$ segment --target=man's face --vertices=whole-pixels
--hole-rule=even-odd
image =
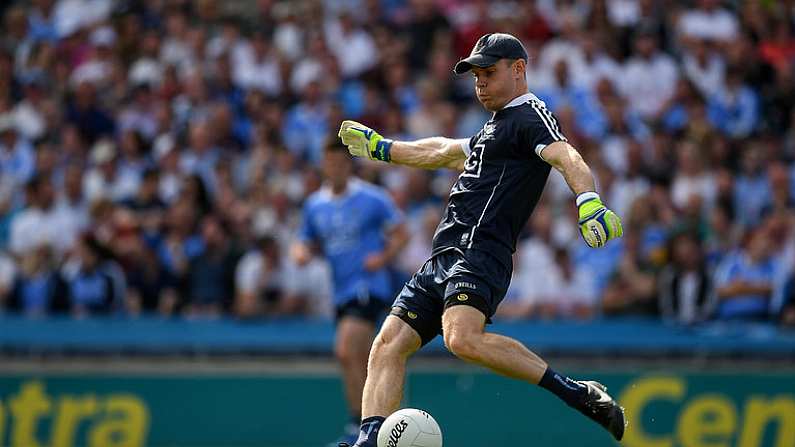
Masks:
[[[351,169],[351,163],[349,154],[343,151],[330,150],[332,151],[326,151],[323,162],[323,172],[325,177],[332,185],[341,186],[347,182]]]
[[[518,71],[515,65],[521,63],[517,61],[502,59],[494,65],[482,68],[474,66],[471,70],[475,83],[475,89],[477,98],[486,109],[490,111],[498,111],[514,97],[515,91],[516,78]],[[522,67],[521,73],[523,76],[524,72]]]
[[[39,188],[38,195],[38,199],[42,208],[48,210],[53,203],[55,198],[55,192],[52,183],[49,181],[44,181]]]

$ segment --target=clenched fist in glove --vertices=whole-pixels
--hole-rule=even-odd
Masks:
[[[612,211],[605,207],[597,193],[593,192],[586,192],[577,196],[577,202],[579,214],[579,225],[581,233],[585,241],[590,247],[595,248],[603,247],[610,239],[622,237],[623,229],[620,218]]]
[[[372,160],[378,160],[388,162],[391,160],[390,155],[391,146],[393,141],[385,138],[372,129],[358,122],[349,120],[342,121],[338,135],[341,139],[343,144],[347,146],[350,153],[354,156],[361,157],[365,157]]]

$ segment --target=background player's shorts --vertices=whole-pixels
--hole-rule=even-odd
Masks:
[[[391,313],[402,319],[418,332],[424,345],[441,333],[442,325],[441,318],[445,308],[457,305],[469,305],[481,311],[489,322],[506,293],[511,280],[511,267],[505,265],[488,253],[478,250],[468,250],[464,252],[456,250],[449,250],[438,254],[430,259],[417,271],[403,288],[394,303]]]
[[[377,327],[379,322],[387,313],[390,306],[390,302],[376,297],[369,297],[365,299],[353,299],[337,306],[335,310],[335,323],[339,323],[341,319],[347,316],[355,317],[372,323]]]

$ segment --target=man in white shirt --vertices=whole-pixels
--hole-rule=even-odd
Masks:
[[[697,8],[688,10],[681,15],[677,23],[678,32],[680,37],[685,40],[694,39],[709,39],[724,43],[730,43],[737,35],[739,26],[735,15],[719,6],[720,0],[699,0]]]
[[[9,242],[9,247],[12,253],[21,256],[43,245],[47,245],[62,253],[69,249],[74,241],[73,235],[65,230],[71,226],[60,217],[54,207],[54,193],[53,186],[50,180],[42,176],[35,176],[28,183],[26,187],[26,196],[27,206],[15,216],[11,222]]]
[[[649,119],[655,118],[669,99],[674,93],[677,80],[679,76],[677,65],[671,57],[659,50],[655,34],[650,30],[640,29],[635,41],[635,55],[625,64],[622,79],[618,86],[622,94],[628,101],[631,107],[644,118]]]
[[[281,93],[282,82],[278,56],[267,36],[260,32],[254,35],[246,49],[233,53],[233,77],[237,86],[244,89],[257,89],[270,96],[276,96]]]
[[[35,165],[35,154],[32,146],[29,141],[19,135],[16,119],[14,115],[10,113],[0,115],[0,178],[5,182],[10,178],[13,185],[21,185],[28,181],[33,174]]]
[[[374,67],[378,62],[378,54],[373,40],[369,33],[355,24],[350,13],[340,14],[338,21],[329,21],[325,26],[326,41],[337,59],[342,73],[345,78],[356,77]]]

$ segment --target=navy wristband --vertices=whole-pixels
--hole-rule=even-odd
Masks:
[[[371,153],[372,158],[378,160],[386,162],[391,162],[391,148],[394,140],[386,139],[381,139],[376,145],[375,149]]]

